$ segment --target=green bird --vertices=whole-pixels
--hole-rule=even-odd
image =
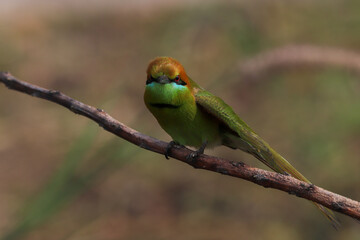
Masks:
[[[185,145],[199,148],[191,158],[195,159],[198,155],[203,153],[206,146],[212,147],[223,145],[233,149],[239,149],[252,155],[276,172],[284,174],[289,174],[298,179],[305,182],[311,183],[284,158],[274,150],[245,123],[223,100],[202,88],[198,84],[188,77],[182,65],[175,59],[168,57],[157,57],[149,63],[147,70],[147,77],[144,98],[146,106],[155,117],[162,128],[172,137],[173,141],[169,145],[165,155],[168,159],[168,154],[174,144]],[[336,228],[339,224],[332,211],[316,203],[314,203],[331,222]]]

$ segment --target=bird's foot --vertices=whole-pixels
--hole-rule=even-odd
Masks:
[[[173,141],[171,141],[167,146],[164,154],[166,159],[169,160],[169,156],[171,152],[171,150],[175,145],[179,145],[177,142]]]
[[[194,164],[197,160],[200,155],[203,154],[205,149],[208,142],[206,141],[204,141],[201,147],[197,150],[189,154],[186,158],[187,162],[192,163],[190,164]]]

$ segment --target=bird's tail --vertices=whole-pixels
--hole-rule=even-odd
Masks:
[[[284,158],[274,150],[268,144],[252,131],[250,131],[240,137],[229,134],[224,141],[223,144],[229,147],[233,148],[240,149],[251,154],[273,170],[279,173],[285,174],[289,174],[295,178],[305,182],[312,183],[307,179],[298,171]],[[333,212],[329,209],[317,203],[313,202],[313,204],[319,209],[337,230],[339,228],[340,224]]]

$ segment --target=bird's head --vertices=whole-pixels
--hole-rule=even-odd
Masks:
[[[182,65],[176,60],[170,57],[157,57],[149,63],[147,70],[147,78],[146,83],[147,85],[153,83],[153,82],[161,84],[165,84],[174,83],[181,86],[185,86],[190,87],[190,82],[188,77]]]
[[[188,77],[182,65],[175,59],[168,57],[157,57],[149,63],[147,70],[147,76],[144,99],[148,107],[161,107],[163,110],[165,106],[173,109],[180,106],[185,102],[195,102],[194,93],[198,85]]]

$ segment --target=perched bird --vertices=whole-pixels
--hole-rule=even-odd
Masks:
[[[147,77],[144,98],[146,106],[155,117],[162,128],[172,137],[173,141],[171,141],[165,154],[166,158],[174,144],[185,145],[199,148],[194,155],[189,157],[196,159],[197,155],[202,154],[206,146],[212,147],[222,145],[235,149],[239,149],[251,154],[276,172],[284,174],[289,174],[302,181],[310,183],[304,176],[293,167],[290,163],[274,150],[247,125],[221,98],[217,97],[199,86],[198,84],[188,77],[182,65],[175,59],[168,57],[158,57],[151,61],[147,69]],[[339,225],[332,211],[316,203],[314,203],[333,224],[335,227]]]

